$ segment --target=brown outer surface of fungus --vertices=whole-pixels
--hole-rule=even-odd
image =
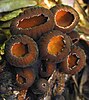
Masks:
[[[69,35],[72,40],[73,44],[77,44],[79,42],[80,36],[78,32],[74,30],[70,31],[72,32],[67,33],[68,37]]]
[[[63,32],[69,32],[73,30],[78,23],[79,21],[79,16],[76,10],[69,6],[65,5],[58,5],[53,7],[52,6],[51,10],[54,15],[55,29],[57,29]]]
[[[46,77],[50,77],[55,69],[56,69],[56,64],[51,62],[43,61],[41,63],[39,72],[40,76],[45,78]]]
[[[34,93],[35,94],[43,94],[47,92],[49,87],[48,81],[45,79],[42,78],[36,81],[32,90]]]
[[[20,34],[25,34],[31,37],[36,40],[39,39],[39,38],[42,34],[51,30],[54,28],[54,24],[53,15],[51,11],[45,8],[41,7],[32,7],[26,10],[12,21],[10,28],[12,34],[18,34],[22,33]],[[25,24],[24,22],[26,22],[26,26]],[[21,25],[24,24],[24,26]],[[30,25],[29,23],[30,21]],[[28,28],[29,27],[31,28]]]
[[[83,67],[84,69],[84,67],[86,64],[86,56],[84,51],[82,51],[84,50],[77,46],[74,46],[71,51],[67,58],[62,62],[61,63],[62,71],[68,74],[75,74],[79,72]],[[76,55],[75,57],[73,56]],[[72,61],[71,62],[71,60],[72,60]],[[70,66],[70,64],[71,64],[71,65]]]
[[[31,38],[25,35],[16,35],[18,36],[15,35],[11,37],[7,42],[5,46],[5,52],[6,60],[12,65],[18,67],[26,67],[33,64],[37,60],[38,56],[38,48],[36,42]],[[17,48],[16,46],[17,44]],[[20,47],[21,45],[21,49]]]
[[[57,30],[52,30],[54,31],[51,31],[43,36],[42,36],[38,42],[39,49],[40,57],[42,60],[45,60],[53,62],[59,62],[63,60],[69,53],[70,52],[71,44],[72,43],[70,38],[65,34],[64,35],[61,31]],[[51,50],[53,50],[58,49],[55,47],[58,47],[58,45],[61,46],[64,48],[59,47],[61,48],[57,50],[59,50],[59,52],[57,51],[59,53],[55,54],[50,54],[50,52],[48,52],[48,44],[49,44],[51,39],[54,37],[58,37],[58,36],[62,37],[62,41],[58,40],[60,41],[56,43],[55,42],[54,40],[53,46],[55,43],[54,49]],[[63,40],[64,45],[60,44],[60,42],[61,44]],[[52,45],[51,46],[52,48]]]
[[[21,69],[18,73],[17,71],[16,78],[16,83],[20,90],[26,90],[34,83],[35,77],[35,73],[33,69],[29,68],[23,68],[25,69]]]

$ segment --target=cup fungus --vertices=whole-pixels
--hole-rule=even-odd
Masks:
[[[47,80],[42,78],[40,79],[36,82],[35,81],[34,87],[32,91],[35,93],[33,94],[43,94],[47,92],[48,90],[49,85]]]
[[[84,67],[86,63],[86,56],[83,50],[84,49],[79,48],[81,47],[74,46],[71,51],[69,55],[67,57],[62,63],[61,61],[61,67],[64,72],[68,74],[75,74],[79,72],[83,67],[84,69]]]
[[[18,73],[17,71],[16,77],[16,81],[17,85],[19,88],[19,89],[23,90],[27,90],[34,82],[35,78],[35,73],[33,69],[29,68],[23,68],[25,69],[21,69]]]
[[[72,38],[72,43],[75,44],[79,42],[80,36],[77,31],[74,30],[66,34],[69,36],[70,36],[71,40]]]
[[[5,48],[5,53],[7,61],[12,65],[18,67],[24,67],[28,66],[32,64],[37,60],[38,56],[38,49],[37,45],[33,39],[25,35],[19,35],[15,36],[15,35],[11,37],[7,42]]]
[[[52,11],[54,15],[55,29],[58,29],[63,32],[69,32],[73,29],[74,29],[77,24],[78,24],[79,20],[79,16],[77,12],[71,7],[66,5],[59,5],[52,7],[51,10]]]
[[[12,21],[10,29],[11,29],[11,33],[14,34],[18,34],[22,33],[20,34],[25,34],[31,37],[36,40],[44,33],[49,31],[53,29],[54,28],[54,24],[53,15],[51,11],[45,8],[41,7],[32,7],[26,10]]]
[[[45,78],[46,77],[50,77],[55,69],[56,69],[56,64],[51,62],[43,61],[41,61],[41,65],[39,69],[39,73],[41,77]]]
[[[57,3],[57,5],[51,8],[50,10],[42,7],[32,7],[28,8],[22,13],[17,17],[13,19],[11,24],[10,29],[12,35],[10,39],[6,41],[5,48],[5,53],[6,61],[11,65],[15,67],[16,71],[17,72],[12,74],[16,74],[15,80],[16,82],[17,87],[20,93],[17,97],[18,100],[24,100],[22,99],[31,100],[43,100],[54,99],[53,96],[61,95],[64,91],[66,85],[65,84],[66,80],[70,78],[68,77],[77,73],[85,66],[86,62],[86,56],[84,52],[80,47],[74,45],[79,41],[79,35],[74,29],[77,24],[78,24],[79,20],[79,16],[78,14],[73,8],[66,5],[58,5]],[[2,33],[1,35],[4,40],[1,39],[1,45],[7,39]],[[4,65],[2,62],[0,72],[2,72],[1,68],[2,70],[4,66]],[[85,52],[89,50],[85,50],[86,48],[84,47]],[[83,45],[81,40],[79,43],[81,42],[82,46]],[[62,69],[62,72],[60,72],[60,69]],[[26,96],[27,98],[23,98]],[[27,92],[27,96],[26,95]]]
[[[64,34],[58,30],[52,30],[54,31],[50,31],[47,35],[46,33],[43,37],[41,37],[38,44],[39,46],[40,58],[44,60],[47,60],[53,62],[59,62],[63,60],[69,53],[70,52],[71,42],[69,37],[65,34]]]

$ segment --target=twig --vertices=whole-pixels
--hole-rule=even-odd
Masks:
[[[76,5],[78,8],[80,13],[81,11],[81,15],[82,13],[85,18],[87,15],[80,5],[78,1],[76,0],[75,1],[74,5],[75,3],[74,7]]]
[[[77,81],[75,77],[75,75],[73,75],[72,78],[75,84],[75,87],[78,94],[77,95],[80,100],[84,100],[83,96],[80,92],[79,87]]]

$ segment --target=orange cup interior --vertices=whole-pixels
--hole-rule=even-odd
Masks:
[[[61,11],[57,11],[56,15],[55,16],[55,21],[57,25],[58,26],[62,27],[66,27],[71,25],[74,19],[74,15],[69,12],[62,10]]]
[[[48,52],[49,54],[54,55],[54,56],[59,54],[62,50],[64,46],[63,38],[60,34],[59,36],[55,36],[51,38],[49,43],[48,44],[48,48],[47,46]]]
[[[42,14],[38,16],[35,16],[25,19],[20,20],[18,26],[18,28],[24,28],[22,29],[28,28],[32,28],[36,26],[38,26],[45,23],[45,21],[46,23],[48,18],[46,17]]]
[[[27,45],[25,45],[22,43],[16,43],[12,46],[11,50],[12,54],[17,57],[22,57],[27,54],[28,50],[27,47],[28,49]]]

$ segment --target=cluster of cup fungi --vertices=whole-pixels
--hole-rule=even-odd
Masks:
[[[57,5],[49,9],[48,9],[41,7],[31,7],[25,10],[25,11],[15,18],[13,20],[11,24],[10,29],[12,35],[8,41],[6,42],[5,49],[5,56],[7,61],[10,65],[14,66],[17,72],[16,73],[16,82],[18,87],[20,91],[29,90],[31,95],[27,97],[27,100],[37,100],[31,98],[35,97],[33,98],[38,97],[38,100],[44,100],[41,98],[43,98],[50,95],[59,95],[64,91],[65,85],[66,80],[68,76],[71,76],[81,71],[84,67],[86,63],[86,56],[84,50],[78,46],[79,36],[78,32],[75,29],[79,21],[79,16],[77,12],[71,7],[66,5]]]

